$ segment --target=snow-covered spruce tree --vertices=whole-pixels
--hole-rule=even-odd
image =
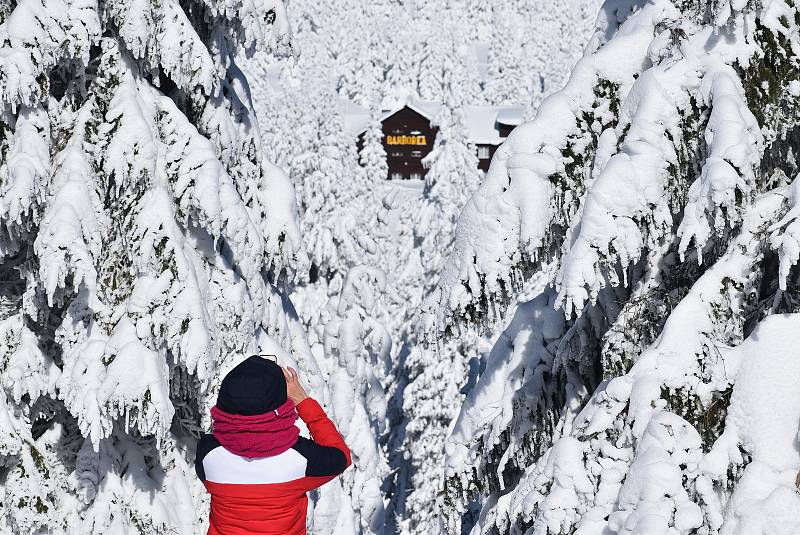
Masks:
[[[488,102],[495,104],[517,104],[526,103],[541,93],[544,76],[542,72],[545,60],[542,56],[544,49],[540,43],[531,41],[527,46],[520,46],[522,33],[526,31],[525,20],[509,5],[494,14],[496,31],[496,38],[490,41],[488,52],[488,80],[484,94]]]
[[[390,471],[380,442],[387,431],[387,400],[383,385],[389,365],[391,338],[383,325],[375,316],[379,298],[385,286],[385,275],[380,269],[358,266],[348,271],[338,300],[330,300],[318,323],[318,330],[323,330],[324,354],[319,359],[322,371],[330,386],[333,405],[330,412],[345,440],[351,448],[354,468],[334,483],[321,489],[321,506],[314,511],[313,534],[384,534],[386,522],[382,486]]]
[[[426,253],[422,258],[424,268],[434,276],[444,261],[444,257],[450,249],[454,227],[464,201],[477,187],[480,181],[480,175],[475,147],[469,142],[463,105],[464,101],[454,90],[450,90],[448,100],[434,121],[439,130],[432,150],[423,161],[428,170],[425,179],[424,198],[426,202],[417,225],[417,231],[422,241],[422,250]]]
[[[796,488],[800,459],[796,446],[800,416],[798,353],[798,210],[800,180],[787,184],[797,170],[794,160],[800,73],[796,61],[800,16],[793,2],[671,2],[667,0],[610,0],[601,8],[594,37],[563,90],[545,99],[532,122],[517,128],[497,152],[484,182],[462,212],[453,250],[431,301],[434,333],[452,336],[474,324],[490,325],[506,317],[505,329],[485,361],[485,369],[465,402],[447,445],[447,486],[441,509],[449,514],[449,531],[459,534],[459,513],[473,498],[483,503],[474,533],[563,534],[739,534],[800,532],[800,498]]]
[[[505,3],[493,12],[493,36],[488,42],[488,71],[484,91],[485,100],[493,104],[522,104],[529,108],[529,113],[535,112],[543,97],[562,87],[568,78],[570,70],[580,56],[582,49],[593,29],[593,23],[602,1],[596,0],[575,3],[566,8],[560,0],[517,0]],[[537,13],[536,30],[531,32],[529,16],[520,16],[520,13]]]
[[[309,269],[312,282],[320,278],[327,281],[335,277],[342,279],[350,267],[360,264],[375,245],[363,231],[367,219],[375,212],[377,203],[373,198],[372,177],[368,177],[359,164],[355,141],[345,134],[344,119],[338,106],[338,97],[330,80],[331,76],[315,63],[327,60],[307,53],[301,55],[296,65],[282,74],[280,84],[285,87],[277,98],[264,101],[258,112],[264,121],[269,121],[272,126],[265,134],[265,150],[289,175],[296,191],[303,239],[311,264]]]
[[[375,115],[371,120],[368,128],[364,134],[363,145],[359,154],[359,162],[364,169],[366,176],[371,177],[377,180],[388,175],[388,167],[385,150],[382,143],[383,137],[382,125]]]
[[[413,332],[414,343],[404,364],[403,376],[409,383],[403,391],[403,411],[406,422],[401,450],[407,466],[402,484],[406,487],[400,508],[402,518],[401,527],[404,533],[441,533],[441,514],[433,505],[443,486],[444,443],[451,422],[457,414],[462,399],[461,388],[467,381],[470,360],[478,356],[480,337],[467,335],[443,344],[424,347],[418,342],[418,332]],[[452,246],[453,232],[461,205],[470,193],[475,190],[480,179],[475,148],[468,142],[460,92],[454,88],[447,90],[448,100],[436,120],[439,129],[433,149],[424,162],[429,167],[415,231],[418,235],[420,268],[416,275],[432,282],[423,295],[429,294],[447,253]]]
[[[473,52],[467,44],[470,28],[466,23],[466,8],[457,4],[452,4],[447,7],[446,13],[442,13],[437,3],[428,3],[428,9],[434,11],[426,22],[432,37],[425,41],[419,66],[418,94],[423,99],[444,103],[448,98],[455,98],[449,93],[457,91],[459,105],[481,103],[481,89],[478,71],[471,56]]]
[[[198,533],[205,518],[204,494],[192,471],[194,438],[208,423],[206,415],[221,374],[241,357],[257,351],[274,352],[308,372],[318,372],[290,303],[277,291],[303,252],[295,219],[294,197],[287,177],[263,161],[260,133],[252,111],[247,83],[232,58],[238,49],[250,54],[283,45],[288,35],[283,6],[278,2],[197,1],[121,2],[19,0],[0,12],[0,255],[3,277],[0,358],[0,472],[0,531],[15,533]]]

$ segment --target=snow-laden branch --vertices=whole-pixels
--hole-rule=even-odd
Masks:
[[[744,199],[748,199],[755,185],[755,174],[763,148],[763,139],[760,129],[748,107],[740,80],[731,67],[723,66],[710,71],[704,76],[699,88],[703,103],[712,110],[705,132],[705,142],[709,150],[700,175],[690,186],[688,202],[684,208],[684,217],[676,233],[680,238],[679,253],[682,262],[689,244],[694,241],[698,262],[702,262],[702,251],[712,232],[721,232],[726,226],[731,228],[739,223],[739,207]]]
[[[611,2],[603,9],[597,23],[598,28],[585,56],[576,65],[565,88],[544,100],[532,121],[516,128],[496,152],[484,181],[462,211],[456,231],[454,248],[442,272],[440,281],[431,300],[436,332],[445,333],[453,324],[482,320],[495,304],[507,302],[532,264],[549,258],[560,247],[558,233],[551,232],[551,225],[568,226],[588,177],[586,168],[594,158],[598,134],[617,120],[606,99],[613,101],[627,94],[648,58],[649,47],[657,28],[680,16],[671,2],[658,0],[635,8],[632,2]],[[651,75],[646,83],[657,92],[645,103],[653,106],[669,97],[658,91],[655,76]],[[596,280],[590,273],[576,268],[582,280]],[[642,159],[642,163],[658,169],[660,161]],[[638,189],[630,191],[633,203],[638,199]],[[634,115],[637,108],[632,100],[628,114]],[[570,291],[578,292],[583,284],[570,285]],[[631,256],[635,253],[635,245],[627,248]],[[584,292],[573,300],[583,302]],[[649,134],[645,130],[631,139]],[[628,223],[621,231],[632,230]],[[646,95],[643,87],[636,95]],[[595,94],[602,87],[606,94]]]
[[[778,251],[780,263],[779,268],[779,286],[782,291],[786,290],[788,277],[791,269],[797,262],[800,256],[800,177],[795,177],[789,188],[788,199],[789,209],[782,219],[768,229],[771,231],[770,242],[773,249]]]
[[[533,523],[535,533],[573,529],[590,531],[606,526],[618,533],[634,533],[651,521],[686,534],[698,527],[696,506],[686,500],[686,493],[694,488],[712,488],[700,466],[702,459],[696,427],[673,413],[676,407],[686,407],[695,402],[706,408],[735,382],[739,359],[726,347],[741,342],[743,329],[742,311],[749,291],[757,280],[755,267],[762,257],[766,243],[765,228],[778,216],[786,192],[772,192],[757,199],[753,207],[744,214],[740,233],[729,246],[726,253],[705,272],[670,314],[658,339],[644,351],[628,373],[603,383],[574,421],[566,437],[554,441],[555,446],[528,468],[495,517],[498,527],[506,526],[509,518]],[[571,482],[578,497],[566,511],[563,503],[551,500],[551,485],[563,485],[567,479],[557,478],[552,464],[557,445],[566,439],[578,442],[592,486],[590,490]],[[657,490],[660,497],[667,491],[671,506],[658,505],[659,516],[649,521],[647,511],[656,506],[649,496]],[[720,513],[706,492],[704,510]],[[491,526],[487,522],[479,533],[485,533]],[[576,461],[570,461],[566,470],[573,470]],[[727,463],[716,471],[727,471]]]
[[[333,404],[330,410],[338,428],[351,449],[355,469],[345,474],[340,482],[333,488],[321,489],[326,508],[315,513],[316,522],[324,521],[325,525],[317,526],[316,532],[336,534],[341,529],[356,534],[384,534],[386,521],[381,486],[390,471],[379,441],[386,431],[386,393],[379,379],[387,364],[391,341],[383,328],[372,316],[378,294],[385,287],[385,275],[380,269],[358,266],[349,271],[338,299],[329,303],[329,320],[324,327],[325,352],[333,361],[331,375],[328,380]]]
[[[90,48],[100,37],[101,25],[98,15],[97,3],[90,0],[69,1],[57,0],[23,0],[17,3],[12,12],[0,26],[0,101],[15,108],[21,105],[32,107],[46,100],[47,96],[42,85],[42,80],[46,80],[51,69],[59,62],[71,58],[81,61],[85,65],[89,64]]]
[[[8,256],[17,252],[21,247],[38,221],[45,198],[50,162],[49,118],[42,108],[24,108],[19,111],[6,159],[0,164],[0,226],[2,233],[0,240],[0,257]]]

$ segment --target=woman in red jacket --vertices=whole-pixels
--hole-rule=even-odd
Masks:
[[[213,433],[202,437],[198,443],[195,467],[197,474],[211,495],[210,525],[208,535],[306,535],[307,492],[335,478],[351,464],[350,452],[336,428],[318,403],[307,395],[300,383],[297,372],[292,368],[283,369],[274,362],[259,356],[251,356],[237,366],[223,379],[216,404],[212,409]],[[298,417],[304,421],[313,439],[301,437],[295,423]]]

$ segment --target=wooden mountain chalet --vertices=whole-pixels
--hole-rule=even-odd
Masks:
[[[441,109],[441,104],[410,98],[403,104],[384,112],[380,118],[383,134],[383,146],[387,156],[388,172],[387,180],[420,180],[425,177],[427,170],[421,161],[432,151],[438,130],[432,123]],[[475,147],[479,169],[486,171],[497,148],[506,138],[512,129],[522,123],[524,108],[520,106],[465,106],[464,111],[469,142]],[[351,102],[343,101],[344,121],[350,133],[356,138],[359,152],[363,145],[364,135],[369,124],[370,112]]]

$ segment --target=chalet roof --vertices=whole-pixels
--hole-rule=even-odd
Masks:
[[[386,114],[386,117],[392,115],[404,107],[408,107],[431,121],[435,120],[442,107],[441,104],[431,101],[427,101],[415,98],[416,97],[409,97],[404,105],[397,109]],[[383,120],[384,116],[380,119]]]
[[[498,132],[495,128],[495,121],[497,114],[497,110],[489,106],[466,106],[464,110],[464,118],[466,125],[468,138],[470,142],[478,144],[498,144],[502,142]]]
[[[520,106],[466,106],[464,112],[469,141],[475,144],[482,144],[499,145],[504,140],[496,128],[497,123],[513,126],[517,126],[523,122],[524,107]]]
[[[524,114],[525,110],[524,106],[505,106],[498,108],[497,123],[513,126],[518,126],[524,122]]]
[[[345,129],[349,132],[351,136],[356,137],[368,129],[370,118],[370,111],[367,109],[345,98],[339,98],[338,103],[339,111],[343,119]]]
[[[517,126],[523,122],[524,106],[481,106],[471,105],[464,108],[468,138],[471,143],[498,145],[503,141],[496,127],[497,123],[512,126]],[[440,103],[422,100],[412,96],[391,109],[386,110],[378,119],[382,122],[407,106],[430,121],[434,121],[442,107]],[[342,104],[342,111],[348,131],[355,137],[366,131],[369,121],[369,111],[364,108],[342,98],[348,104]]]

